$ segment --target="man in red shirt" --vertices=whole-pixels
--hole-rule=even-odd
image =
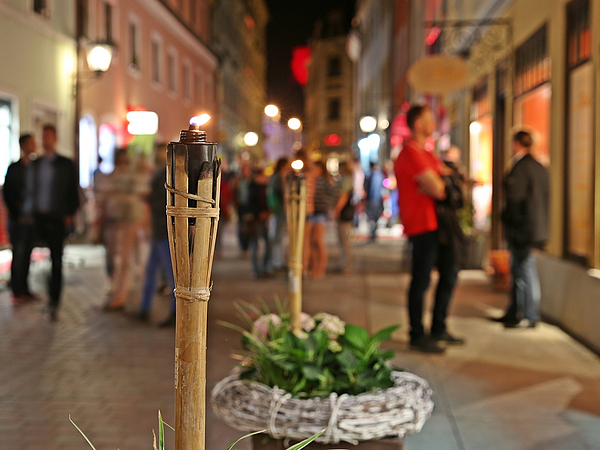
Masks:
[[[424,149],[426,141],[436,129],[434,114],[428,106],[415,105],[411,107],[407,114],[407,124],[412,133],[411,139],[406,142],[395,163],[394,169],[398,185],[400,215],[405,231],[412,245],[412,279],[408,295],[408,305],[410,321],[410,344],[412,349],[430,353],[442,353],[445,349],[445,345],[463,345],[464,340],[453,336],[446,330],[445,319],[458,272],[451,246],[440,244],[438,236],[438,225],[436,201],[446,198],[446,186],[441,176],[445,170],[442,166],[442,162],[432,153]],[[422,322],[423,298],[430,283],[430,273],[434,266],[438,267],[439,279],[435,296],[435,301],[430,336],[426,335]]]

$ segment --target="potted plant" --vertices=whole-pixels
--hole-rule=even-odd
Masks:
[[[315,441],[330,444],[343,441],[354,444],[361,442],[386,438],[402,439],[405,434],[420,431],[432,410],[431,391],[426,381],[408,372],[394,370],[389,363],[395,352],[382,349],[379,345],[390,338],[398,326],[391,326],[371,335],[363,327],[344,323],[339,317],[324,313],[312,315],[301,313],[299,331],[294,331],[289,313],[282,308],[276,314],[247,305],[238,309],[249,327],[245,328],[230,324],[225,324],[241,332],[245,359],[229,376],[216,385],[212,392],[211,405],[218,417],[231,426],[242,431],[250,431],[265,427],[270,436],[277,439],[301,440],[311,436],[320,430],[326,429]]]

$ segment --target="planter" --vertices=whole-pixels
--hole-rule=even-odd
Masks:
[[[403,450],[403,438],[398,438],[396,439],[385,439],[373,441],[362,442],[352,447],[352,450]],[[267,435],[261,434],[252,437],[253,450],[283,450],[289,447],[289,444],[284,440],[273,439]],[[312,442],[307,448],[309,450],[331,450],[331,444],[326,444],[316,443]]]
[[[486,238],[480,235],[466,235],[467,238],[465,248],[465,259],[463,269],[472,270],[479,270],[483,268],[483,261],[485,253]]]
[[[220,382],[212,391],[211,402],[215,414],[232,428],[248,432],[264,429],[274,439],[303,440],[322,430],[326,430],[316,441],[325,444],[350,443],[355,445],[360,442],[394,438],[397,446],[405,435],[420,431],[433,410],[432,392],[424,379],[407,372],[392,372],[393,387],[352,396],[331,394],[328,398],[295,399],[287,392],[277,388],[271,388],[261,383],[239,379],[239,371],[236,367],[231,375]]]

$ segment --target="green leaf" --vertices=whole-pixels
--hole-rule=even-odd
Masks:
[[[385,328],[379,331],[375,334],[373,336],[371,339],[371,343],[381,343],[390,339],[393,332],[397,330],[400,326],[401,325],[394,325]]]
[[[164,450],[164,424],[160,410],[158,411],[159,425],[159,438],[158,436],[159,442],[159,450]]]
[[[241,437],[231,444],[227,449],[228,450],[232,450],[234,446],[244,439],[261,433],[263,433],[267,430],[261,430],[259,431],[253,432],[245,435]]]
[[[91,442],[83,432],[75,423],[71,418],[70,414],[69,416],[69,420],[80,433],[84,438],[93,450],[97,450],[96,449]]]
[[[302,367],[302,372],[307,379],[310,380],[319,380],[323,378],[324,377],[323,373],[318,367],[309,365],[306,365]]]
[[[353,346],[358,349],[365,349],[370,341],[370,337],[367,331],[362,327],[355,325],[347,324],[345,328],[345,333],[342,338],[347,342]]]
[[[325,430],[325,428],[317,433],[310,437],[300,442],[289,447],[287,450],[300,450],[307,446],[308,445],[321,435]]]
[[[357,356],[350,350],[346,348],[342,350],[342,352],[338,354],[337,359],[340,365],[344,369],[355,369],[359,360]]]

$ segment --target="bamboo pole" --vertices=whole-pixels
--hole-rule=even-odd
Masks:
[[[290,319],[294,333],[300,332],[300,318],[302,310],[302,269],[303,271],[302,259],[304,239],[304,233],[306,214],[306,181],[304,175],[299,172],[291,172],[288,176],[288,181],[286,184],[286,201],[288,220],[289,252],[288,261],[289,270],[288,275],[288,288],[290,307]]]
[[[189,130],[182,131],[180,141],[168,145],[167,188],[170,194],[167,198],[168,231],[175,278],[176,316],[175,379],[176,398],[175,417],[175,450],[205,450],[206,380],[206,338],[208,301],[210,297],[210,282],[219,210],[220,163],[216,159],[216,144],[206,143],[206,135],[196,126],[190,126]]]

